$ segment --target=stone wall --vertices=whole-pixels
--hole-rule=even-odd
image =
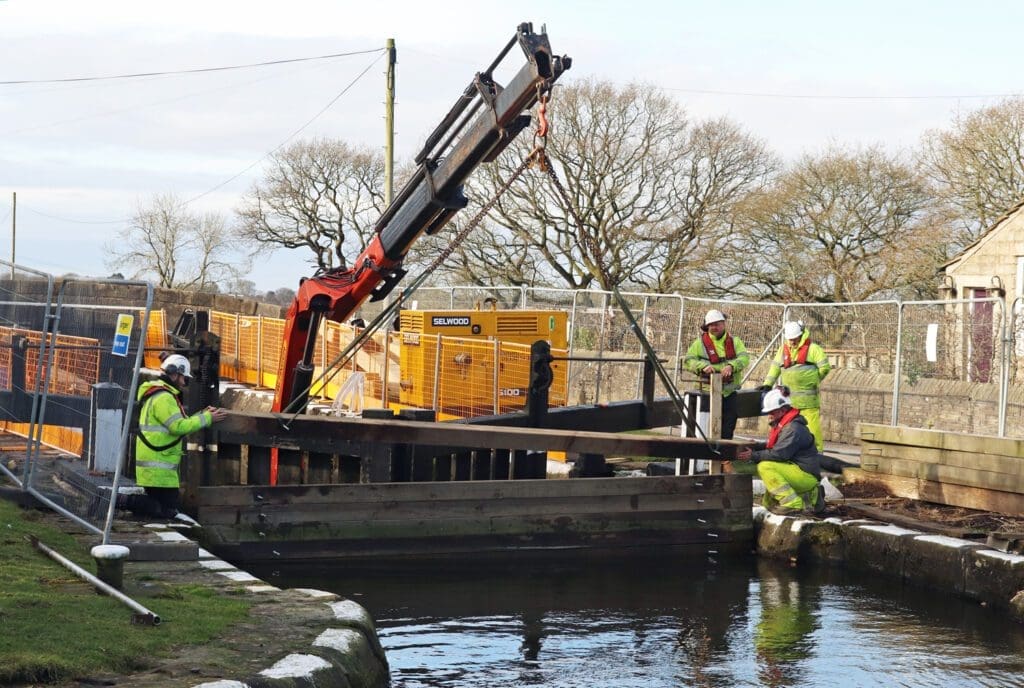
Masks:
[[[244,315],[261,315],[267,317],[284,318],[285,308],[276,305],[260,303],[254,300],[230,295],[182,291],[155,287],[153,309],[165,309],[168,324],[172,326],[185,309],[211,310]],[[137,306],[141,309],[145,304],[145,288],[121,283],[83,280],[76,278],[64,290],[64,304],[85,302],[97,305]],[[17,301],[42,302],[46,300],[47,284],[44,280],[17,279],[13,280],[0,280],[0,291],[17,295]],[[53,298],[55,302],[60,293],[62,284],[58,279],[54,285]]]
[[[920,379],[912,384],[904,379],[900,392],[899,424],[917,428],[961,431],[978,434],[998,434],[998,383],[985,384],[946,380]],[[826,440],[852,444],[859,443],[858,422],[866,422],[888,424],[892,421],[893,375],[840,369],[832,372],[822,385],[822,427]],[[1020,435],[1024,427],[1024,388],[1010,385],[1006,427],[1008,435]]]

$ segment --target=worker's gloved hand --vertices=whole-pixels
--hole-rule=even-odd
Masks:
[[[762,392],[766,392],[771,390],[772,389],[771,385],[762,385],[758,387],[757,386],[757,390]]]

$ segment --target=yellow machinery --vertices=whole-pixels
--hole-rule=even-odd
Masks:
[[[460,418],[517,411],[524,409],[530,372],[530,347],[537,339],[550,342],[555,357],[564,356],[567,348],[567,312],[551,310],[493,310],[402,310],[400,316],[400,405],[405,406],[438,409],[438,419]],[[568,392],[566,361],[557,361],[552,364],[554,378],[549,393],[549,405],[565,405]]]

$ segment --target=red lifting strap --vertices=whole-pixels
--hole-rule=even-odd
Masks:
[[[718,354],[711,337],[709,333],[705,332],[702,336],[702,342],[711,364],[715,364],[719,363],[721,359]],[[731,360],[736,358],[736,354],[734,342],[732,336],[727,334],[725,338],[725,354],[726,360]]]

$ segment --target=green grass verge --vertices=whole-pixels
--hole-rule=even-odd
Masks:
[[[161,616],[162,623],[155,627],[131,625],[132,610],[113,598],[100,594],[62,565],[36,550],[25,537],[30,534],[94,575],[95,564],[88,550],[94,542],[62,532],[59,518],[47,512],[27,510],[0,498],[0,685],[27,683],[54,683],[98,673],[127,673],[147,668],[151,658],[168,655],[175,646],[207,642],[247,615],[250,604],[240,598],[219,594],[211,589],[193,585],[158,585],[157,592],[137,601]],[[127,569],[125,593],[133,597]]]

